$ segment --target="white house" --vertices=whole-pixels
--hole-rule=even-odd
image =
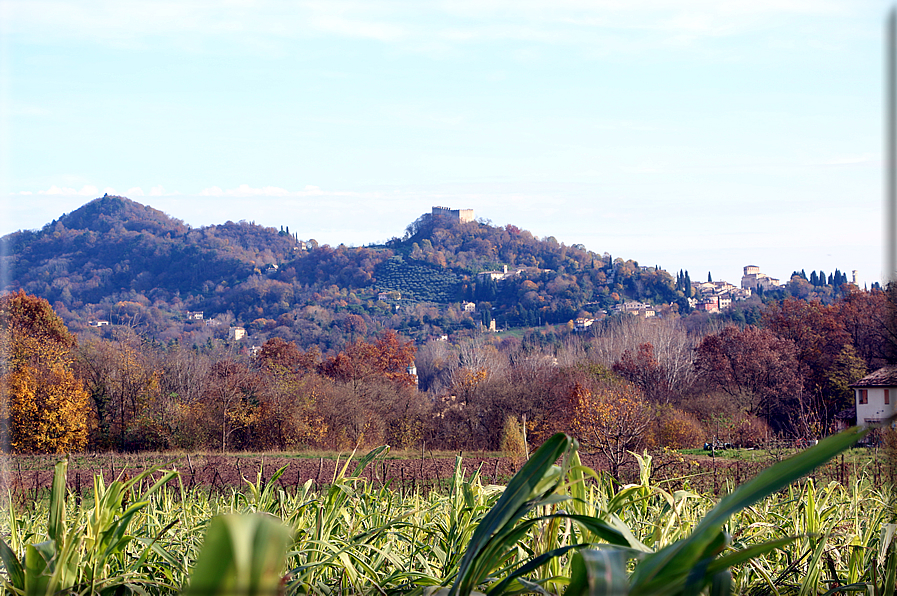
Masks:
[[[595,319],[591,318],[583,318],[582,317],[574,319],[574,331],[579,332],[584,332],[594,323]]]
[[[897,398],[897,366],[887,366],[877,370],[851,385],[855,392],[856,414],[857,425],[866,425],[878,423],[897,413],[895,402]]]

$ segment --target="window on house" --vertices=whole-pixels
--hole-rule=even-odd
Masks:
[[[859,404],[867,404],[868,402],[868,390],[862,388],[859,392]]]
[[[884,389],[884,402],[885,406],[890,404],[889,393],[889,389]]]

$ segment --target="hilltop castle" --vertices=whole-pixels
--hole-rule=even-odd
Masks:
[[[432,209],[432,215],[437,216],[449,217],[457,220],[461,223],[466,223],[474,221],[474,211],[471,209],[451,209],[447,207],[435,206]]]
[[[748,265],[744,267],[744,275],[741,281],[741,287],[744,289],[754,289],[761,288],[765,290],[782,285],[779,279],[772,278],[764,273],[761,273],[759,267],[755,265]]]

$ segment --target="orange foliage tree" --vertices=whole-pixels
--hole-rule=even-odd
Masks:
[[[7,423],[9,447],[15,452],[51,452],[60,453],[80,450],[86,445],[89,414],[89,396],[82,383],[73,373],[75,340],[46,300],[20,292],[0,297],[0,341],[7,349],[8,358],[0,371],[0,384],[4,394],[4,418]]]
[[[389,330],[373,343],[369,343],[362,339],[357,340],[349,344],[337,355],[326,359],[319,367],[321,374],[336,381],[349,384],[355,393],[360,391],[365,381],[375,378],[384,379],[401,386],[415,386],[415,380],[406,369],[414,363],[415,346],[409,341],[401,341],[394,331]]]
[[[634,386],[626,382],[602,382],[589,386],[579,383],[574,384],[571,394],[572,418],[572,432],[588,448],[597,449],[608,459],[611,473],[614,477],[619,477],[619,471],[625,460],[628,452],[641,449],[651,444],[650,429],[655,418],[639,392]]]
[[[351,342],[340,352],[321,363],[318,368],[320,374],[331,381],[321,405],[331,444],[339,448],[388,441],[403,447],[409,446],[418,440],[423,419],[421,401],[416,393],[416,378],[407,371],[414,362],[415,346],[409,341],[402,341],[394,331],[387,331],[372,344],[362,339]]]

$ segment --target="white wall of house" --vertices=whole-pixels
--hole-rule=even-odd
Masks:
[[[878,387],[869,387],[867,388],[855,388],[855,395],[857,418],[857,425],[865,425],[882,420],[897,413],[897,408],[895,408],[895,400],[897,400],[897,387],[886,388]],[[863,390],[866,392],[866,403],[861,403]],[[889,403],[885,404],[885,392],[888,391]]]

